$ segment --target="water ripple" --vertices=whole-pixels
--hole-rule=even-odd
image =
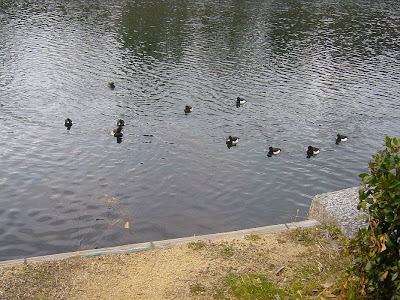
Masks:
[[[241,1],[197,2],[183,5],[174,0],[163,2],[90,1],[62,4],[49,1],[40,2],[26,1],[18,3],[7,1],[0,5],[0,58],[4,66],[0,71],[0,119],[2,123],[0,157],[1,216],[0,221],[0,259],[6,259],[223,231],[285,222],[306,217],[312,197],[316,194],[359,185],[358,174],[365,171],[371,155],[381,147],[385,136],[399,134],[398,97],[400,84],[398,7],[390,1],[375,3],[356,1],[345,6],[339,3],[284,3]],[[110,133],[120,117],[126,120],[121,144]],[[228,149],[224,140],[230,135],[240,136],[239,145]],[[306,149],[310,144],[321,148],[319,156],[306,158]],[[267,157],[268,146],[281,146],[282,154],[272,157]],[[348,134],[349,142],[335,145],[336,133]],[[68,131],[63,125],[68,116],[75,124]],[[235,101],[239,95],[248,102],[236,108]],[[185,115],[183,109],[186,104],[193,106],[193,112]],[[106,84],[115,81],[116,88],[111,91]]]

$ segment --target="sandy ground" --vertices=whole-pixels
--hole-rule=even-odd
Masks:
[[[248,236],[243,237],[177,245],[168,249],[161,249],[129,254],[101,256],[89,258],[73,258],[60,261],[32,264],[30,271],[44,274],[27,278],[20,274],[27,274],[26,266],[18,266],[10,268],[0,268],[0,299],[190,299],[212,299],[219,287],[224,288],[223,283],[229,274],[257,273],[265,276],[278,287],[299,271],[305,259],[311,259],[322,266],[326,257],[338,255],[333,243],[315,243],[311,246],[289,232],[282,232],[273,234]]]
[[[111,257],[100,257],[92,261],[84,270],[80,270],[74,274],[73,285],[82,289],[82,293],[76,299],[110,299],[110,295],[114,299],[159,299],[186,299],[193,298],[193,294],[189,292],[194,285],[201,286],[207,289],[215,285],[230,272],[258,272],[262,270],[273,273],[278,271],[280,267],[287,265],[293,258],[306,251],[306,247],[300,247],[296,244],[287,242],[283,245],[278,242],[276,235],[267,235],[256,241],[244,238],[212,241],[208,243],[201,249],[193,249],[198,245],[192,244],[178,245],[170,249],[158,250],[130,255],[123,255]],[[268,261],[274,262],[272,267]],[[257,256],[261,253],[265,254]]]

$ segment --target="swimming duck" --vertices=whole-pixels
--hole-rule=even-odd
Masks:
[[[112,135],[115,137],[119,138],[123,136],[122,127],[119,127],[117,128],[112,131]]]
[[[245,99],[241,97],[237,97],[236,104],[237,105],[241,106],[239,105],[246,103],[246,100]]]
[[[69,118],[68,117],[65,121],[64,126],[65,124],[65,128],[66,126],[69,131],[71,127],[72,127],[73,123],[71,119]]]
[[[312,146],[308,146],[307,152],[307,156],[309,157],[315,155],[317,155],[320,151],[318,150],[320,149]]]
[[[281,151],[281,149],[276,147],[269,147],[269,150],[268,155],[270,156],[279,154]]]
[[[338,144],[343,141],[343,142],[346,141],[347,141],[347,136],[338,134],[337,133],[336,144]]]
[[[239,138],[238,137],[234,137],[230,136],[226,139],[226,144],[232,146],[236,145],[238,142]]]
[[[124,125],[124,120],[120,119],[119,119],[116,124],[118,127],[123,127]]]
[[[109,81],[108,86],[110,89],[114,89],[115,87],[115,86],[114,82],[110,82]]]
[[[193,111],[193,110],[192,106],[186,105],[184,111],[185,113],[189,113]]]
[[[246,100],[245,99],[241,97],[237,97],[236,103],[241,104],[247,103],[246,102]]]

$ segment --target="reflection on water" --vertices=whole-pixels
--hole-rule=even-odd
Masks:
[[[66,3],[5,0],[0,3],[0,120],[1,124],[0,149],[0,260],[208,233],[281,223],[306,218],[311,198],[316,194],[359,185],[358,174],[366,170],[371,155],[383,145],[385,135],[398,136],[400,75],[398,46],[400,37],[399,7],[392,1],[351,1],[228,1],[74,1]],[[320,149],[320,153],[307,159],[307,148],[311,145]],[[235,147],[225,144],[229,135],[241,138]],[[348,141],[335,144],[338,133],[348,135]],[[279,155],[268,155],[269,147],[281,148]],[[119,136],[116,119],[125,121]],[[189,114],[183,110],[187,104],[194,109]],[[246,104],[237,103],[238,97],[246,99]],[[71,126],[64,122],[68,117],[73,122]]]

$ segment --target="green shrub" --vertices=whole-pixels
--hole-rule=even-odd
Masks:
[[[400,240],[400,170],[399,143],[398,139],[386,137],[386,149],[377,152],[369,163],[370,174],[365,173],[358,175],[362,178],[363,186],[360,190],[358,208],[367,212],[368,228],[360,229],[357,236],[351,243],[355,259],[355,264],[350,271],[355,275],[360,285],[360,293],[364,296],[379,299],[400,299],[400,250],[399,246]]]

